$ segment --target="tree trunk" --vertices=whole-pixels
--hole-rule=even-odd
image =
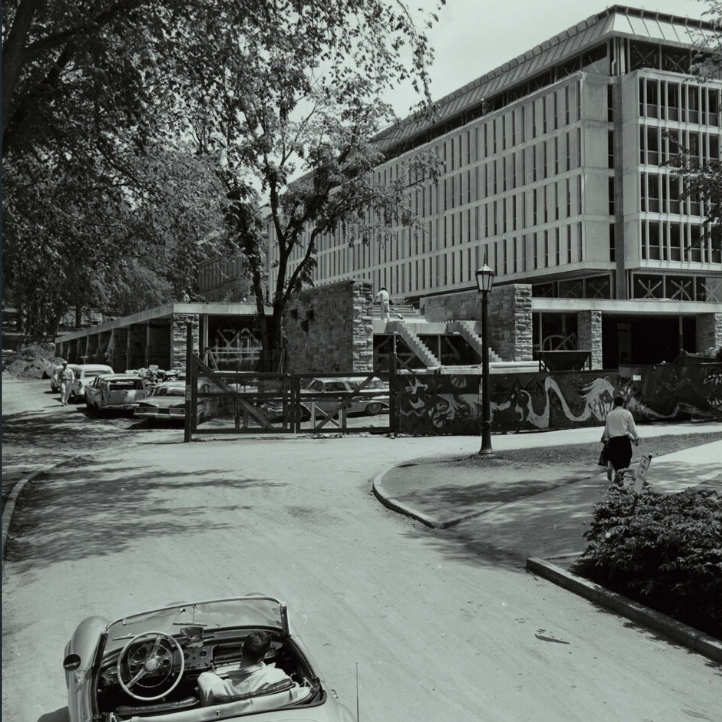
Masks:
[[[2,115],[3,153],[7,152],[7,145],[5,141],[5,134],[11,111],[11,101],[23,64],[25,43],[34,15],[43,0],[21,0],[18,6],[2,52]]]
[[[75,327],[80,328],[82,324],[82,307],[80,304],[76,304],[75,309]]]

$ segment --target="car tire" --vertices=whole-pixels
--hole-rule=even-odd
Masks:
[[[366,406],[365,413],[370,416],[373,416],[381,413],[383,406],[380,402],[371,402]]]
[[[97,408],[92,403],[89,399],[86,399],[86,406],[87,414],[90,416],[96,416],[98,412]]]

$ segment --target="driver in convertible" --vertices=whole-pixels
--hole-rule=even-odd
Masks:
[[[266,665],[263,660],[270,647],[270,636],[264,632],[253,632],[246,637],[241,648],[242,658],[240,670],[229,673],[228,679],[224,679],[212,672],[203,672],[198,679],[198,684],[202,706],[212,705],[216,696],[223,695],[237,696],[251,693],[260,692],[266,688],[290,680],[286,673],[272,665]]]

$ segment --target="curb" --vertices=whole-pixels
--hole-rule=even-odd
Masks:
[[[65,463],[70,459],[76,459],[82,457],[69,457],[46,467],[39,469],[20,479],[14,486],[2,511],[2,543],[0,553],[0,558],[4,562],[4,555],[6,546],[9,536],[9,530],[12,522],[12,518],[17,500],[24,487],[41,475],[49,473],[59,466]]]
[[[386,468],[374,477],[372,486],[373,492],[377,499],[386,507],[396,512],[403,514],[420,522],[431,528],[442,528],[442,525],[432,518],[418,511],[398,500],[389,496],[383,485],[383,478],[386,474],[397,466],[397,463]]]
[[[722,641],[675,620],[668,616],[656,611],[576,575],[545,560],[537,558],[528,558],[525,567],[539,576],[646,627],[718,663],[722,663]]]

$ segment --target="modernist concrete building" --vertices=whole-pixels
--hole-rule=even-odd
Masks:
[[[318,240],[317,290],[304,295],[287,320],[291,348],[351,348],[340,356],[329,351],[326,371],[371,365],[361,335],[373,335],[373,363],[399,347],[410,365],[428,366],[479,363],[478,304],[474,274],[486,257],[496,273],[491,315],[491,348],[504,362],[530,362],[534,350],[589,350],[594,368],[673,360],[681,348],[695,353],[722,346],[722,256],[705,237],[702,224],[705,210],[698,198],[686,198],[667,163],[682,145],[701,159],[720,159],[722,80],[697,81],[689,75],[696,37],[715,30],[707,23],[615,5],[583,21],[443,98],[434,125],[411,116],[376,138],[388,159],[375,170],[375,181],[382,184],[408,173],[408,162],[422,149],[433,149],[443,166],[440,183],[421,182],[411,197],[422,231],[399,228],[396,240],[349,247],[338,233]],[[259,346],[252,327],[253,305],[211,303],[171,305],[61,337],[59,353],[73,360],[104,360],[112,351],[116,370],[150,364],[182,366],[186,319],[199,328],[198,348],[212,347],[228,367],[248,367]],[[209,260],[199,271],[199,288],[208,301],[224,301],[238,285],[241,263]],[[382,285],[417,308],[388,324],[367,315],[369,301]],[[269,226],[268,286],[275,286],[273,228]],[[337,339],[327,328],[354,326],[353,341]]]
[[[162,369],[185,369],[186,355],[187,323],[191,323],[195,351],[200,353],[205,349],[210,349],[219,368],[241,370],[255,370],[260,354],[260,343],[254,325],[256,310],[253,304],[191,303],[171,303],[112,321],[62,335],[56,341],[56,354],[72,363],[108,363],[117,372],[156,365]]]
[[[419,149],[434,149],[443,166],[440,184],[427,182],[414,191],[412,202],[424,232],[399,228],[396,241],[349,247],[339,235],[325,235],[318,244],[317,286],[354,278],[371,283],[374,293],[382,286],[417,305],[429,321],[451,320],[475,293],[474,273],[486,257],[496,273],[496,284],[531,286],[531,333],[534,349],[590,349],[595,367],[674,360],[681,347],[691,352],[722,346],[722,256],[705,237],[702,224],[705,209],[698,199],[682,199],[682,188],[666,164],[681,145],[702,159],[720,159],[720,80],[699,83],[689,76],[695,38],[714,29],[707,23],[615,5],[583,21],[440,100],[439,119],[432,125],[410,116],[377,138],[389,159],[376,170],[376,182],[383,183],[408,173],[408,162]]]

